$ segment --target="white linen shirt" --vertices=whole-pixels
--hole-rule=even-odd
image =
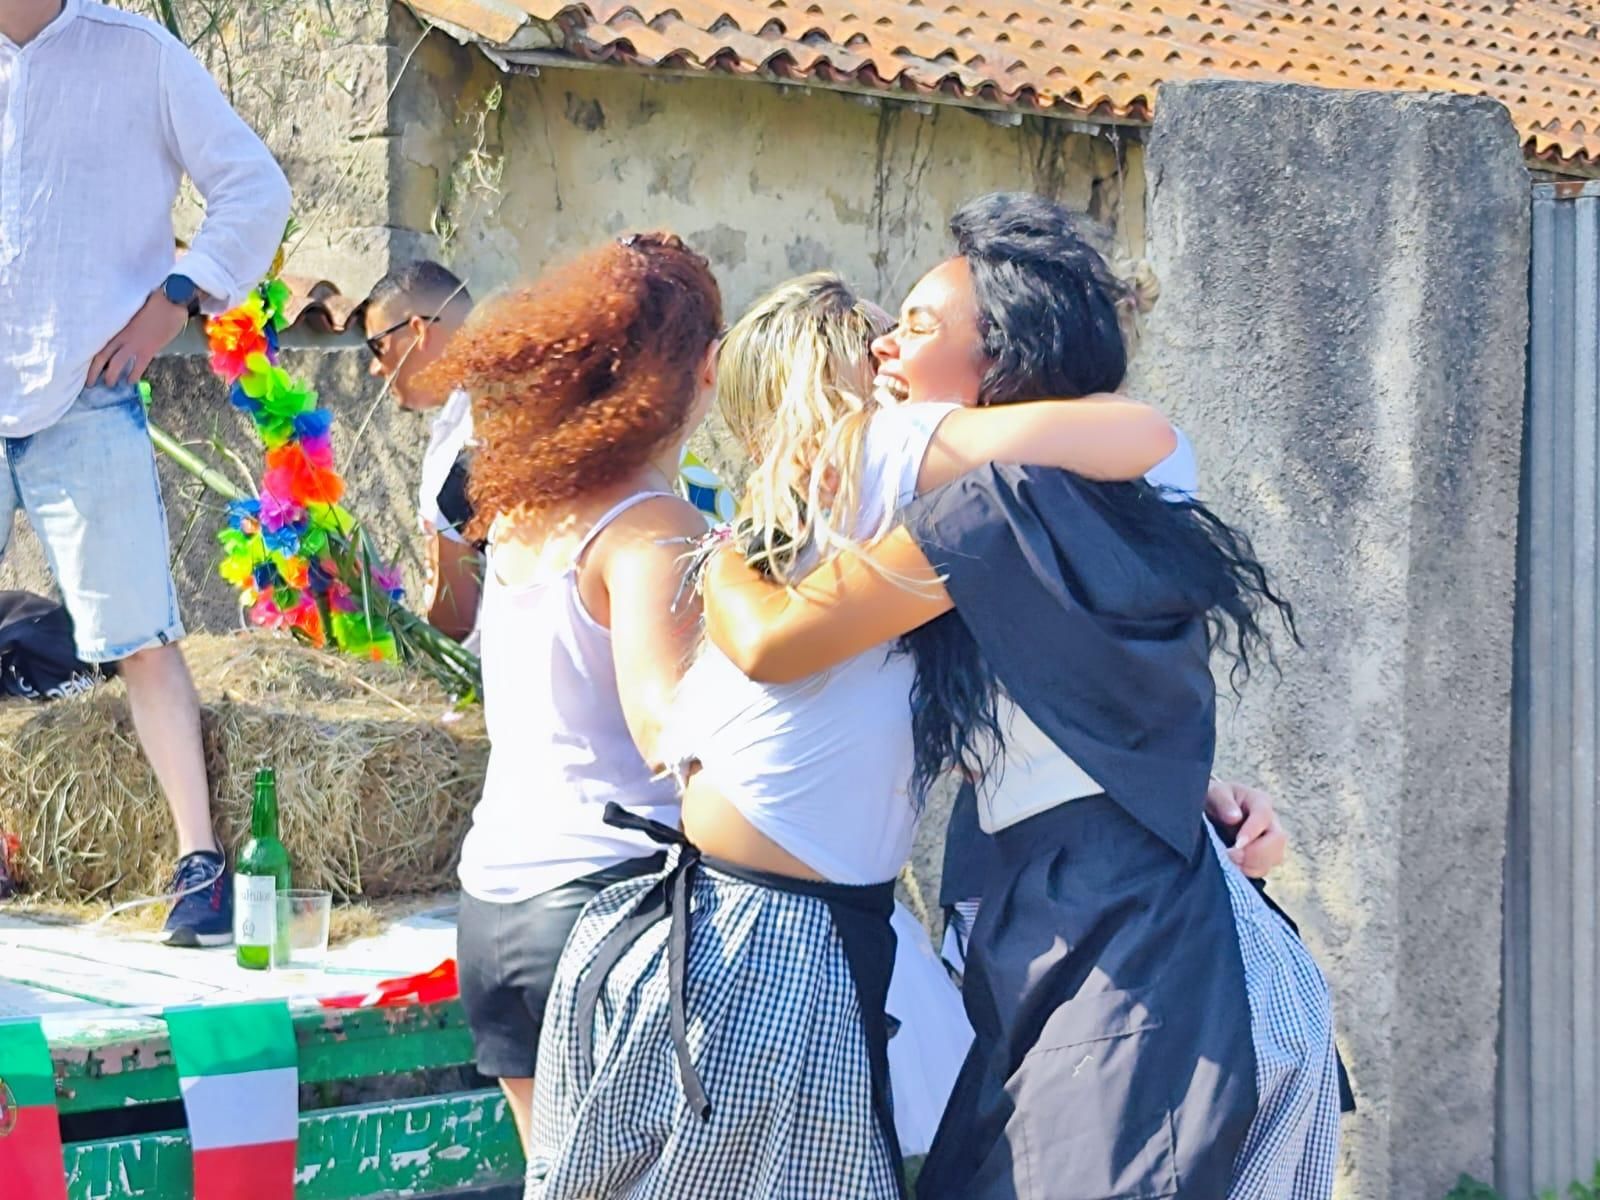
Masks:
[[[286,177],[255,133],[235,114],[204,67],[167,31],[150,20],[86,0],[66,0],[62,14],[21,48],[0,35],[0,437],[23,437],[49,426],[65,413],[84,386],[91,360],[142,306],[178,262],[171,214],[182,176],[187,172],[206,202],[206,218],[179,268],[224,310],[241,302],[269,267],[285,230],[291,199]]]

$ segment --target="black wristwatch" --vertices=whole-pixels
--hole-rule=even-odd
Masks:
[[[168,301],[185,309],[191,318],[198,317],[200,313],[200,292],[198,286],[189,277],[179,274],[171,274],[162,282],[160,290]]]

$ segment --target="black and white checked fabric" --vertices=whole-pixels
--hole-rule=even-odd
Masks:
[[[1228,1200],[1325,1200],[1332,1195],[1337,1158],[1341,1116],[1331,997],[1325,980],[1305,945],[1268,906],[1232,860],[1208,822],[1211,843],[1223,867],[1244,967],[1256,1064],[1258,1109],[1236,1158]]]
[[[594,1018],[592,1071],[579,1051],[577,989],[598,947],[658,878],[654,874],[608,888],[593,900],[570,935],[547,1008],[535,1088],[526,1200],[680,1200],[691,1197],[737,1197],[741,1200],[898,1200],[894,1163],[873,1108],[868,1050],[855,989],[832,917],[824,901],[747,883],[702,865],[692,884],[690,953],[686,971],[689,1050],[713,1108],[704,1123],[685,1102],[669,1031],[667,920],[658,921],[621,958],[606,981]]]

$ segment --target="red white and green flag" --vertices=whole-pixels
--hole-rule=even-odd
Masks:
[[[0,1194],[39,1200],[66,1200],[65,1170],[53,1071],[47,1040],[37,1019],[0,1021],[0,1182]]]
[[[193,1148],[195,1200],[293,1200],[298,1128],[298,1082],[296,1041],[287,1005],[282,1001],[188,1007],[167,1010],[166,1016]]]

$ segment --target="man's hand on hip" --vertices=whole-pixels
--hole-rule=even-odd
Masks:
[[[92,360],[85,386],[93,386],[100,382],[112,386],[140,380],[154,356],[183,330],[189,318],[184,308],[170,301],[158,290],[150,296],[139,310]]]

